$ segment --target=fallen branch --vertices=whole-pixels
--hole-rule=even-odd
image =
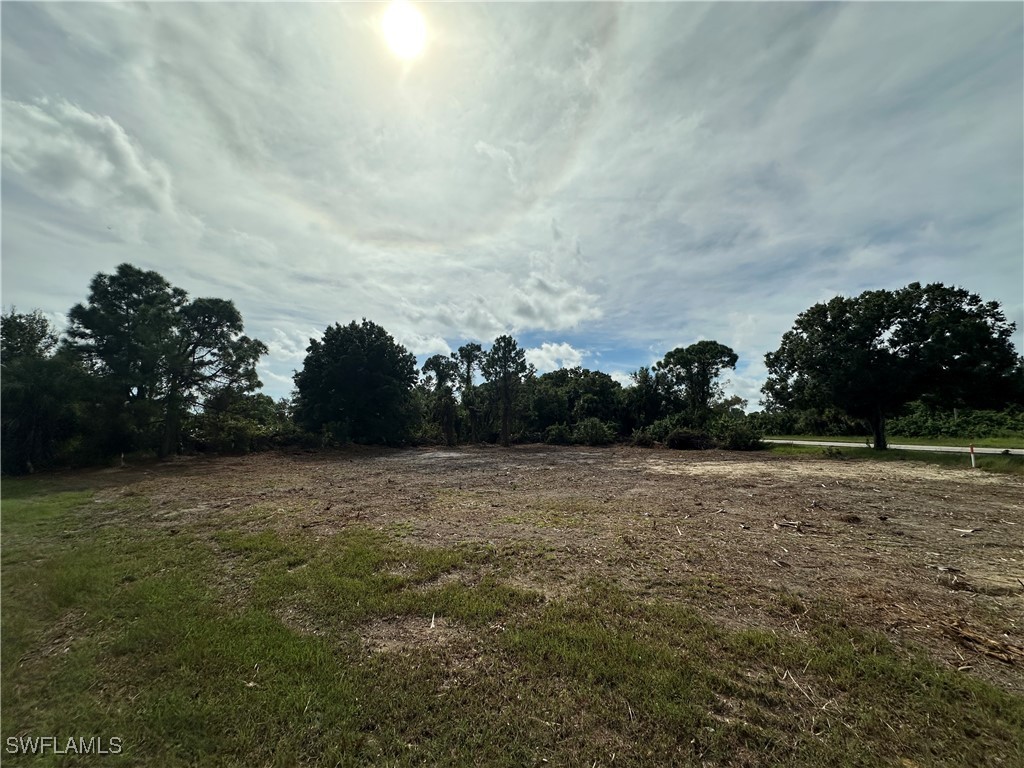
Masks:
[[[991,639],[979,634],[957,622],[956,624],[947,625],[947,631],[965,647],[1009,664],[1013,664],[1019,661],[1024,663],[1024,647],[1009,643]]]

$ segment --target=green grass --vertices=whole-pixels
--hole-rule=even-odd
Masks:
[[[960,447],[965,447],[972,443],[977,447],[1023,449],[1024,445],[1024,436],[1000,437],[987,437],[974,439],[962,438],[934,438],[887,436],[887,440],[891,444]],[[796,435],[767,435],[767,439],[839,442],[857,444],[863,446],[866,440],[874,439],[869,437]]]
[[[325,538],[234,528],[164,529],[121,523],[87,493],[61,492],[39,484],[4,484],[3,504],[2,735],[119,736],[125,752],[103,758],[110,765],[485,765],[569,764],[700,765],[704,762],[759,765],[891,765],[906,757],[921,765],[1023,764],[1024,700],[974,678],[941,669],[921,655],[847,625],[841,609],[780,594],[780,609],[799,613],[809,641],[758,629],[726,629],[700,614],[699,603],[643,602],[612,584],[594,580],[568,600],[549,601],[506,582],[520,567],[516,558],[487,546],[432,548],[410,546],[381,531],[356,528]],[[406,643],[387,652],[370,653],[367,631],[394,624],[447,634],[443,642]],[[4,756],[6,765],[78,764],[74,758]],[[131,497],[120,500],[135,513],[141,500]]]
[[[850,459],[862,461],[903,462],[911,461],[945,467],[967,469],[971,468],[970,454],[890,449],[879,451],[862,446],[852,445],[848,448],[794,445],[788,444],[774,444],[768,449],[775,455],[810,456],[825,457],[839,460]],[[975,454],[976,468],[986,471],[1008,474],[1024,474],[1024,456],[1010,455]]]

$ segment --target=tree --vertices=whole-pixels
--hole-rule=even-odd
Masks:
[[[327,328],[321,340],[311,339],[302,370],[295,374],[295,416],[298,423],[310,432],[325,432],[340,442],[351,441],[374,444],[399,444],[406,440],[415,417],[411,391],[416,379],[416,359],[381,326],[364,319],[358,324],[354,321],[346,326],[336,324]]]
[[[20,314],[13,311],[0,317],[0,358],[3,368],[0,393],[3,405],[0,421],[0,438],[4,471],[13,473],[32,472],[55,457],[62,443],[72,437],[77,429],[76,398],[83,383],[84,373],[65,357],[54,357],[53,351],[57,343],[57,335],[48,320],[38,311],[28,314]]]
[[[154,447],[162,457],[177,448],[184,414],[213,392],[226,387],[247,393],[261,386],[255,370],[256,362],[268,349],[261,342],[243,335],[243,321],[232,301],[202,297],[190,302],[186,292],[169,284],[160,274],[122,263],[112,275],[98,273],[91,282],[88,303],[75,305],[70,311],[67,347],[91,372],[103,378],[118,395],[120,407],[128,413],[141,447]]]
[[[1007,321],[997,302],[984,302],[976,295],[961,288],[913,283],[902,289],[867,291],[854,298],[840,297],[815,305],[799,315],[792,329],[783,336],[779,349],[765,356],[769,377],[762,389],[768,409],[837,407],[851,417],[865,420],[873,431],[875,449],[886,449],[885,423],[913,399],[940,401],[951,407],[999,405],[1010,395],[1017,358],[1011,341],[1015,326]]]
[[[550,427],[561,424],[570,427],[589,418],[595,418],[604,423],[619,423],[623,404],[622,386],[605,373],[577,367],[569,369],[560,369],[546,373],[538,377],[534,389],[534,407],[537,430],[542,434]]]
[[[262,342],[242,335],[244,321],[232,302],[214,298],[198,298],[179,309],[164,370],[166,383],[164,437],[160,455],[168,455],[177,444],[182,420],[186,409],[219,392],[227,390],[242,396],[261,387],[255,367],[260,357],[268,351]]]
[[[0,364],[6,364],[14,359],[47,357],[57,348],[58,336],[45,316],[38,310],[28,314],[18,313],[13,309],[0,317]]]
[[[453,386],[458,379],[460,373],[458,363],[451,357],[436,354],[427,359],[422,367],[423,376],[433,376],[435,382],[433,411],[435,419],[440,427],[448,445],[453,445],[455,441],[455,428],[456,406],[453,390]]]
[[[478,342],[468,342],[460,347],[456,352],[451,353],[451,357],[460,367],[459,382],[461,393],[461,402],[465,416],[465,420],[468,424],[468,436],[464,432],[464,436],[475,442],[479,436],[482,411],[476,391],[473,384],[474,373],[479,367],[484,355],[482,347]]]
[[[530,369],[526,362],[525,353],[511,336],[503,335],[496,339],[491,349],[483,358],[481,366],[484,377],[496,387],[501,413],[501,445],[508,447],[511,442],[511,427],[515,397],[524,377],[529,373]]]
[[[277,442],[294,438],[297,434],[293,421],[289,415],[288,402],[282,399],[276,402],[268,395],[260,393],[241,393],[233,389],[225,388],[211,394],[204,403],[202,412],[192,418],[192,430],[196,447],[205,450],[239,452],[264,449]]]
[[[738,357],[731,348],[711,340],[702,340],[684,348],[680,347],[668,352],[663,359],[656,364],[655,368],[666,373],[673,387],[682,397],[686,414],[695,425],[703,425],[709,419],[714,402],[724,396],[718,379],[724,369],[735,369]]]
[[[670,398],[671,385],[665,371],[642,367],[629,375],[634,384],[624,392],[626,412],[632,427],[643,429],[667,414],[667,405]]]
[[[460,384],[464,404],[468,393],[472,390],[474,371],[479,367],[484,355],[482,347],[479,343],[471,342],[463,345],[455,352],[451,353],[451,359],[460,366]]]

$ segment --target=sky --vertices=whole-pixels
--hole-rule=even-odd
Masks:
[[[61,325],[69,307],[86,299],[90,277],[125,262],[158,272],[191,295],[234,299],[249,333],[270,347],[259,369],[267,394],[287,397],[309,341],[329,325],[367,318],[383,326],[420,359],[511,332],[540,372],[577,365],[607,372],[619,381],[676,347],[714,338],[740,355],[727,389],[758,408],[765,359],[802,310],[834,296],[928,281],[959,285],[1002,304],[1024,352],[1024,6],[1020,3],[586,3],[419,3],[427,34],[423,51],[412,61],[397,57],[383,38],[379,3],[4,3],[2,7],[2,299],[5,309],[41,310]]]

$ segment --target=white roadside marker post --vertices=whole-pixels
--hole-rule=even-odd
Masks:
[[[976,468],[975,458],[974,445],[972,442],[970,445],[970,455],[972,468]]]

